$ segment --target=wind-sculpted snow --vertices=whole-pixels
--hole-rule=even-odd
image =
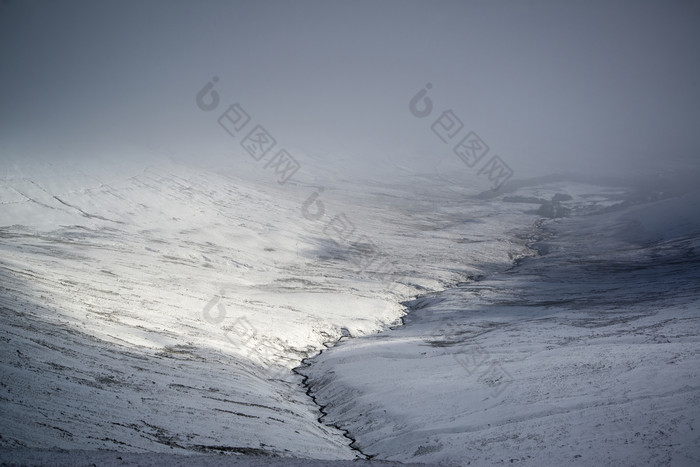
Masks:
[[[476,465],[697,465],[700,461],[700,230],[696,210],[700,200],[697,193],[624,208],[608,209],[598,202],[571,207],[583,215],[544,223],[531,235],[542,256],[523,259],[510,269],[443,292],[429,294],[405,303],[411,311],[404,319],[406,325],[381,334],[346,340],[309,361],[302,372],[308,376],[312,394],[328,414],[323,420],[349,430],[361,451],[381,459],[435,464]]]
[[[368,335],[396,323],[405,312],[399,302],[426,290],[438,290],[477,274],[489,274],[528,250],[507,232],[534,220],[521,205],[451,199],[454,193],[441,192],[439,187],[336,183],[323,190],[324,216],[308,218],[302,208],[317,187],[303,184],[265,184],[228,172],[211,172],[162,161],[150,165],[133,161],[122,167],[100,169],[100,165],[17,165],[2,182],[0,205],[0,347],[2,352],[0,398],[2,417],[0,445],[4,448],[46,448],[189,453],[214,452],[340,459],[362,457],[342,431],[317,421],[321,414],[292,368],[344,335]],[[357,267],[355,256],[379,248],[401,274]],[[341,215],[351,221],[360,239],[346,244],[333,235],[334,219]]]

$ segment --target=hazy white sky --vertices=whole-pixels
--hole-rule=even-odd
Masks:
[[[689,1],[349,1],[4,1],[0,3],[0,143],[88,152],[95,148],[147,145],[180,153],[218,151],[227,144],[214,115],[205,114],[195,106],[195,94],[215,75],[222,105],[238,102],[286,146],[317,153],[357,155],[359,165],[374,158],[441,157],[450,151],[429,129],[440,111],[451,109],[518,171],[542,167],[542,172],[575,165],[609,167],[622,170],[641,161],[682,157],[700,159],[700,1]],[[408,101],[429,81],[435,110],[429,119],[417,119],[408,110]]]

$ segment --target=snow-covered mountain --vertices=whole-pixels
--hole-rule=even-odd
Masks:
[[[697,462],[698,265],[697,194],[640,203],[625,203],[626,191],[551,178],[517,183],[490,196],[478,196],[484,187],[448,187],[440,176],[408,175],[395,182],[300,179],[283,185],[264,179],[257,167],[211,170],[167,159],[124,162],[22,163],[9,164],[0,186],[0,348],[2,353],[0,399],[2,460],[11,461],[48,449],[186,454],[225,453],[335,460],[365,458],[434,463],[567,462],[690,463]],[[573,217],[543,221],[537,208],[554,204]],[[309,360],[340,339],[340,344]]]

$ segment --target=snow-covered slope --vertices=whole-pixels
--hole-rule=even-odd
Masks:
[[[489,202],[454,200],[454,194],[415,187],[334,182],[323,187],[301,183],[270,184],[228,171],[213,172],[162,160],[136,160],[112,165],[106,161],[7,165],[0,193],[0,373],[1,447],[15,447],[134,451],[267,453],[331,459],[357,458],[344,432],[318,422],[319,412],[292,368],[344,334],[363,335],[381,330],[406,313],[399,302],[426,290],[435,290],[503,267],[527,249],[506,232],[533,219],[521,206],[497,207]]]
[[[428,294],[407,304],[413,311],[405,318],[406,325],[378,335],[344,341],[310,361],[303,373],[308,375],[313,394],[328,414],[326,420],[351,431],[362,451],[382,459],[438,464],[471,465],[698,465],[700,461],[700,225],[696,214],[700,196],[696,193],[635,206],[599,209],[589,203],[578,212],[595,210],[599,213],[545,222],[537,246],[543,256],[524,260],[509,270],[440,293]]]

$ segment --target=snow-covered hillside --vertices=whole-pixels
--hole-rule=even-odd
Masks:
[[[327,421],[350,431],[363,452],[383,459],[434,464],[471,465],[698,465],[700,461],[700,227],[697,217],[700,193],[637,205],[600,209],[598,213],[544,222],[537,247],[543,256],[526,259],[507,271],[408,302],[406,325],[382,334],[345,341],[308,362],[312,365],[304,369],[317,401],[326,406]],[[584,211],[597,210],[589,203]]]
[[[360,185],[338,182],[322,188],[302,184],[282,186],[162,161],[111,166],[107,164],[16,164],[2,182],[0,205],[2,376],[2,446],[94,450],[264,453],[345,460],[359,456],[341,431],[318,422],[320,412],[291,368],[342,336],[374,333],[394,323],[405,313],[401,300],[507,266],[527,248],[507,234],[514,226],[526,225],[535,219],[518,205],[499,210],[492,203],[455,201],[452,193],[429,195],[409,186]]]
[[[102,161],[58,165],[15,163],[0,184],[0,347],[2,354],[0,396],[2,461],[46,462],[46,449],[74,450],[76,460],[116,462],[84,451],[111,450],[126,453],[227,454],[340,460],[370,457],[395,461],[458,464],[483,463],[691,463],[697,461],[699,339],[697,194],[631,205],[624,190],[567,182],[555,177],[513,183],[499,193],[446,185],[441,177],[408,174],[401,182],[303,180],[282,185],[259,178],[255,166],[214,171],[162,159],[136,160],[112,166]],[[571,213],[571,218],[543,220],[539,213]],[[340,339],[340,344],[311,358]]]

